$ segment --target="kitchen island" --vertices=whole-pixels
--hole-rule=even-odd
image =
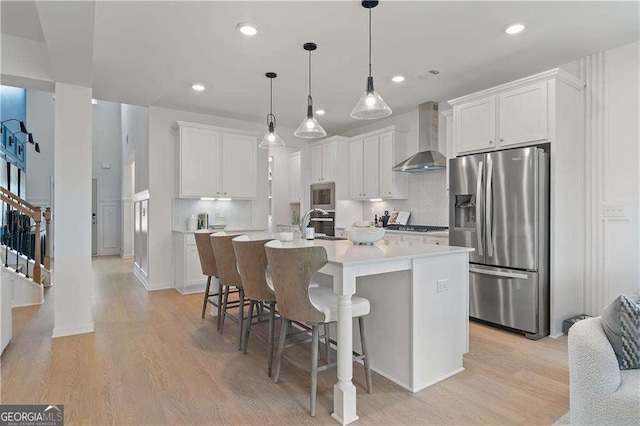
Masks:
[[[334,417],[340,424],[348,424],[358,419],[356,411],[356,389],[352,381],[353,372],[352,357],[353,343],[360,339],[353,335],[351,298],[355,293],[370,300],[372,310],[366,317],[368,346],[373,370],[412,392],[416,392],[464,370],[463,365],[463,354],[468,352],[468,256],[472,249],[428,244],[398,244],[382,241],[370,246],[357,246],[348,241],[305,240],[296,239],[283,245],[302,246],[312,245],[322,246],[327,250],[328,262],[318,273],[318,281],[323,285],[330,285],[339,298],[337,332],[337,382],[334,386]]]

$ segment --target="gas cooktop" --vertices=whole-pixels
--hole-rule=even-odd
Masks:
[[[414,232],[430,232],[447,231],[449,227],[445,226],[440,226],[418,225],[389,225],[386,229],[391,230]]]

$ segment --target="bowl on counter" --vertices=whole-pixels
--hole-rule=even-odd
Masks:
[[[384,237],[385,233],[385,228],[369,227],[356,227],[346,230],[348,240],[355,244],[371,245],[379,241]]]

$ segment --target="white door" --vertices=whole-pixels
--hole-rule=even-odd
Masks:
[[[363,199],[363,181],[364,177],[363,160],[363,140],[359,139],[350,143],[350,170],[349,168],[350,179],[349,183],[350,187],[350,199],[360,200]]]
[[[311,148],[311,179],[312,183],[317,183],[322,182],[322,170],[323,154],[322,145],[316,145]]]
[[[215,197],[221,195],[220,165],[221,159],[221,133],[209,130],[183,127],[180,131],[180,197]]]
[[[380,197],[385,198],[393,198],[395,195],[394,173],[392,169],[395,165],[395,159],[393,154],[394,144],[394,137],[393,132],[386,132],[388,133],[381,134],[379,138],[380,162],[379,168],[380,186]]]
[[[323,182],[335,182],[336,174],[336,168],[337,142],[333,141],[322,145],[322,176]]]
[[[291,203],[301,203],[301,160],[300,153],[297,153],[290,156],[289,161],[289,198]]]
[[[219,195],[223,197],[246,198],[256,198],[256,152],[257,148],[256,139],[251,136],[228,133],[223,133],[222,160],[222,193]]]
[[[464,153],[493,148],[496,144],[495,120],[496,116],[495,105],[495,96],[485,98],[454,107],[454,119],[456,127],[455,136],[457,140],[457,153]]]
[[[548,140],[547,82],[542,82],[504,93],[499,96],[499,130],[498,134],[500,146],[507,146]]]
[[[363,150],[364,185],[363,187],[364,193],[364,198],[377,198],[380,196],[379,175],[380,164],[379,161],[379,140],[378,136],[373,136],[364,139]]]
[[[97,256],[98,238],[98,221],[97,212],[98,208],[97,195],[97,179],[92,179],[92,256]]]

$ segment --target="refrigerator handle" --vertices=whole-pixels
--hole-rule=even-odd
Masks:
[[[488,270],[470,267],[468,272],[487,275],[507,278],[522,279],[529,279],[528,275],[522,273],[518,273],[498,271]]]
[[[481,160],[479,163],[479,170],[477,182],[476,195],[476,203],[475,207],[476,215],[476,223],[477,243],[478,253],[480,256],[484,256],[483,249],[482,226],[483,221],[482,218],[482,204],[481,200],[482,194],[482,180],[484,172],[483,163]]]
[[[492,194],[492,187],[493,161],[488,158],[487,162],[486,195],[485,200],[485,219],[486,221],[485,230],[487,246],[487,256],[492,257],[493,255],[493,224],[492,215],[493,211]]]

